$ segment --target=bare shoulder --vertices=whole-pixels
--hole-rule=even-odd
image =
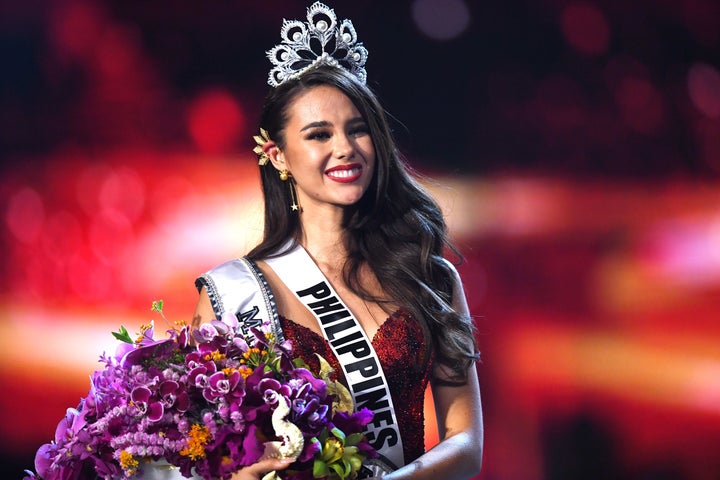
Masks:
[[[451,275],[453,280],[453,306],[455,310],[461,313],[468,314],[468,307],[461,277],[456,267],[452,262],[445,258],[441,258]]]
[[[456,283],[461,283],[461,278],[458,271],[457,270],[456,265],[446,258],[445,257],[441,257],[442,260],[444,264],[448,269],[451,273]]]
[[[203,323],[213,320],[215,316],[209,296],[205,287],[202,287],[193,316],[193,326],[198,326]]]

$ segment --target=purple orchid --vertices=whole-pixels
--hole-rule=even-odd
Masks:
[[[149,420],[153,422],[159,421],[164,416],[164,407],[163,403],[153,398],[153,392],[148,388],[144,386],[141,386],[134,389],[131,394],[131,398],[133,403],[139,411],[140,415],[146,415]]]
[[[121,343],[113,355],[102,355],[100,360],[105,366],[92,374],[90,390],[75,409],[68,409],[56,428],[54,441],[39,447],[35,459],[35,473],[27,472],[24,480],[78,480],[84,478],[131,478],[140,460],[164,458],[188,477],[193,471],[205,478],[227,478],[241,467],[256,462],[264,452],[264,442],[276,440],[271,416],[279,404],[290,405],[288,419],[300,429],[305,440],[297,461],[282,476],[288,479],[311,479],[313,459],[320,455],[319,443],[311,440],[322,432],[337,427],[347,434],[359,434],[373,416],[369,411],[348,414],[332,413],[333,398],[328,392],[326,383],[307,370],[293,366],[292,345],[289,341],[276,342],[268,324],[251,330],[251,338],[243,338],[236,316],[228,314],[194,330],[187,326],[169,333],[169,338],[156,340],[152,325],[144,330],[136,343]],[[357,445],[369,458],[374,453],[367,441]]]
[[[210,342],[220,335],[214,323],[205,323],[193,332],[193,335],[196,341],[200,344]]]
[[[202,392],[205,399],[213,404],[223,400],[230,402],[241,399],[245,394],[243,389],[244,383],[239,372],[235,370],[228,375],[221,371],[214,373],[208,377],[205,387]]]
[[[165,357],[171,354],[176,347],[176,344],[173,339],[164,339],[166,340],[154,341],[145,341],[126,353],[122,358],[120,362],[122,366],[129,365],[127,366],[137,365],[146,360],[159,357]]]
[[[186,349],[189,343],[190,337],[190,326],[186,326],[181,329],[179,333],[177,333],[176,340],[178,347],[182,350]],[[175,331],[170,331],[173,333]]]

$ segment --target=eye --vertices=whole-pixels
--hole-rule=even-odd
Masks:
[[[369,130],[368,126],[366,124],[362,124],[356,126],[351,129],[350,128],[349,134],[354,137],[359,137],[367,135],[370,133]]]
[[[309,140],[326,140],[330,138],[331,136],[330,132],[329,132],[325,130],[316,130],[311,132],[305,137]]]

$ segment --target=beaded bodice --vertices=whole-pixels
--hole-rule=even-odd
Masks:
[[[380,327],[372,340],[372,344],[376,351],[388,382],[403,442],[405,462],[409,463],[424,453],[424,394],[429,378],[431,362],[426,361],[426,348],[422,328],[416,319],[407,310],[399,309],[388,318]],[[319,354],[331,364],[341,382],[346,383],[340,366],[327,341],[315,332],[284,317],[280,317],[280,323],[286,338],[292,341],[294,353],[304,360],[315,374],[319,369],[319,362],[315,354]]]

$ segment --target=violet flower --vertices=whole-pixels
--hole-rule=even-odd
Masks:
[[[103,367],[92,374],[89,392],[74,409],[69,409],[57,425],[54,441],[39,447],[35,459],[35,473],[27,472],[24,480],[78,480],[84,478],[132,478],[142,460],[165,458],[185,475],[195,472],[204,478],[229,478],[233,471],[257,461],[265,451],[265,442],[283,442],[273,427],[272,417],[279,404],[289,406],[289,412],[283,420],[300,429],[304,442],[298,460],[280,477],[311,479],[313,462],[322,452],[318,442],[311,439],[336,428],[355,439],[361,439],[360,433],[373,416],[368,410],[346,415],[332,412],[334,397],[328,394],[327,384],[307,370],[293,366],[292,344],[286,341],[277,344],[268,324],[251,329],[252,336],[244,339],[236,317],[228,314],[191,332],[196,344],[190,342],[191,329],[187,326],[170,333],[169,338],[155,340],[153,324],[143,329],[136,343],[121,343],[113,354],[99,357]],[[366,440],[357,440],[357,449],[370,458],[375,452]]]

